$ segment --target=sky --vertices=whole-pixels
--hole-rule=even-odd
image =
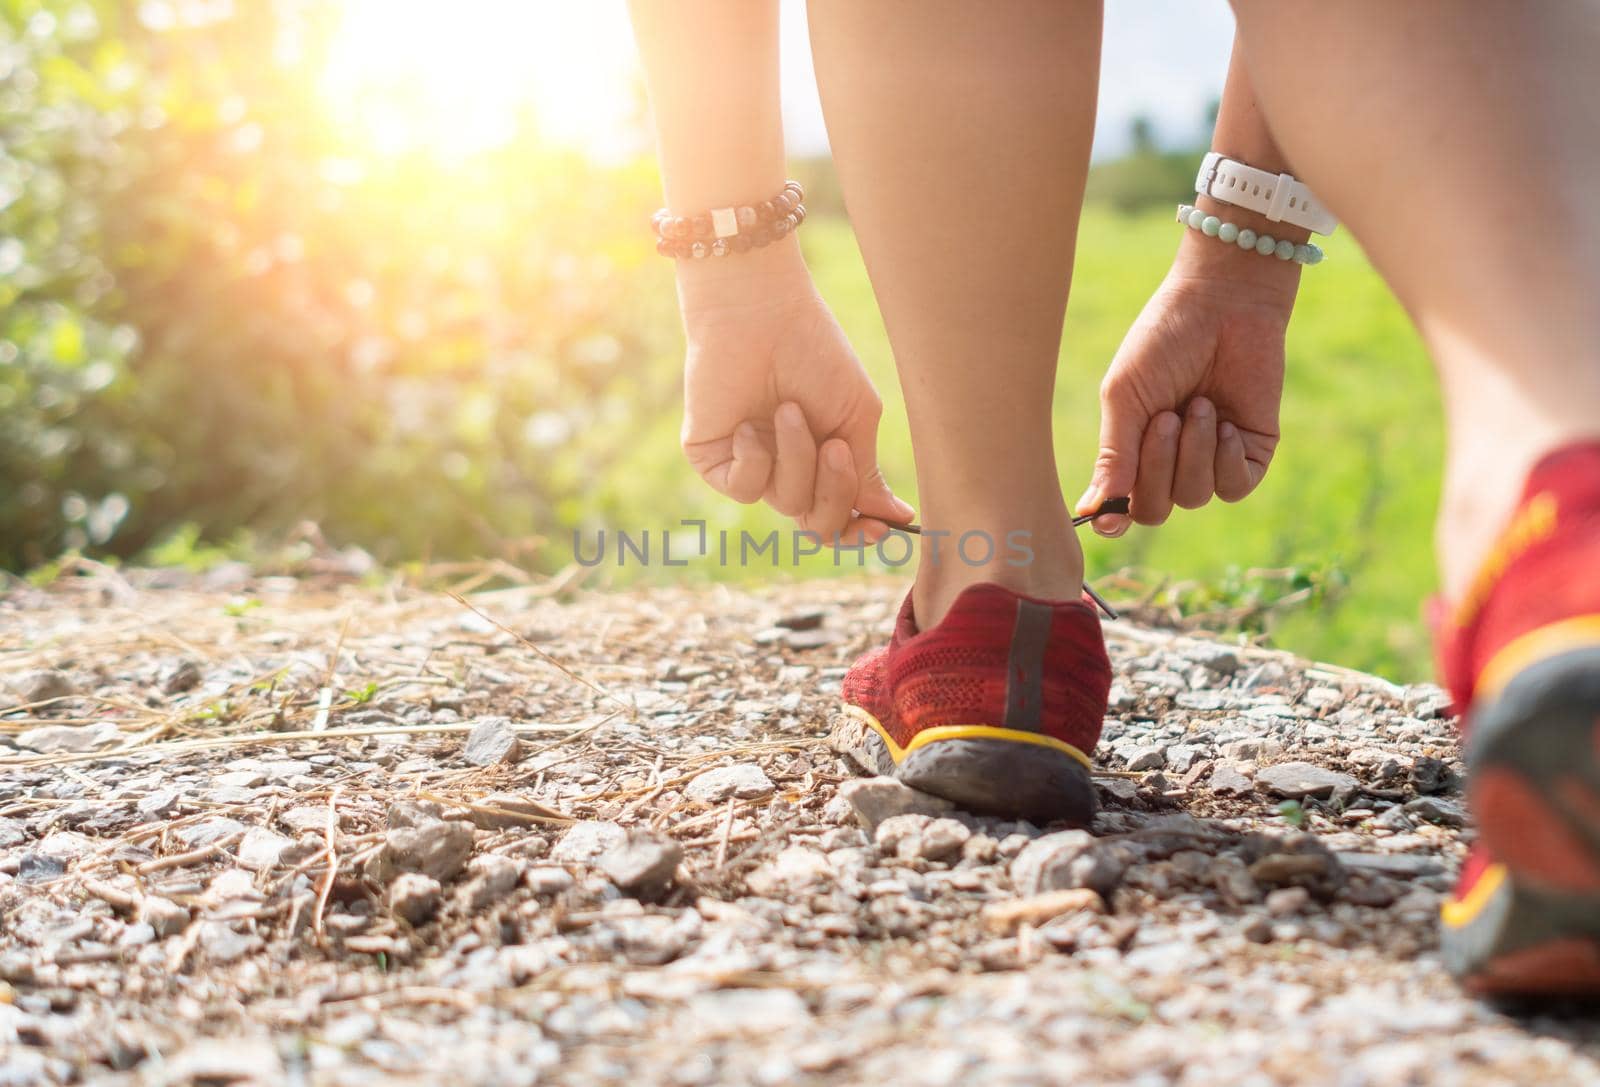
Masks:
[[[443,18],[435,0],[341,0],[343,24],[324,76],[326,99],[363,141],[381,147],[417,143],[449,153],[490,146],[514,132],[520,105],[533,101],[546,137],[610,159],[630,158],[644,150],[637,109],[641,75],[624,0],[455,0]],[[1107,0],[1096,155],[1102,157],[1126,150],[1132,118],[1149,116],[1162,143],[1183,145],[1199,142],[1207,104],[1221,92],[1231,37],[1232,17],[1225,0]],[[785,123],[792,155],[825,153],[828,144],[811,63],[804,0],[781,0]]]
[[[1128,148],[1130,123],[1136,116],[1147,115],[1155,124],[1160,143],[1183,145],[1205,141],[1202,130],[1207,105],[1220,94],[1226,71],[1233,30],[1233,16],[1225,0],[1106,0],[1098,118],[1094,152],[1097,157],[1115,156]],[[791,154],[805,154],[826,151],[827,141],[808,46],[804,3],[799,0],[782,0],[785,121]]]

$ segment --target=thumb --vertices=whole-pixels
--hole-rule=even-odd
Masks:
[[[843,436],[850,447],[854,463],[859,466],[858,485],[853,507],[862,515],[900,523],[911,522],[916,516],[914,507],[895,495],[879,467],[876,451],[877,425],[875,420],[868,420],[857,426],[849,433]]]
[[[1092,513],[1107,500],[1131,495],[1138,474],[1140,450],[1147,421],[1146,413],[1111,392],[1102,397],[1099,449],[1089,485],[1073,511],[1078,515]],[[1126,532],[1131,522],[1127,515],[1108,514],[1094,519],[1093,528],[1099,535],[1117,538]]]

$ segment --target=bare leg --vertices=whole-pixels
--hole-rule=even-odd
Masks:
[[[1521,482],[1540,454],[1578,438],[1600,435],[1600,201],[1593,196],[1600,173],[1600,134],[1592,114],[1600,98],[1600,15],[1588,4],[1361,0],[1332,4],[1301,0],[1234,0],[1247,68],[1274,135],[1300,175],[1348,224],[1412,316],[1435,358],[1444,388],[1450,440],[1437,543],[1445,591],[1459,597],[1508,517]]]
[[[1074,599],[1081,593],[1083,560],[1060,489],[1050,432],[1054,381],[1094,118],[1100,37],[1100,0],[1018,0],[979,4],[964,0],[810,0],[810,20],[816,67],[834,152],[856,229],[896,357],[912,430],[924,526],[948,532],[935,564],[926,536],[913,597],[920,626],[936,624],[962,587],[990,580],[1047,598]],[[971,565],[956,554],[956,538],[974,530],[995,541],[993,560]],[[1008,566],[1007,532],[1028,531],[1033,563]],[[982,558],[983,547],[973,544],[967,557]]]

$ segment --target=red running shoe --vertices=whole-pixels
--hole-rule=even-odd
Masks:
[[[869,772],[892,775],[912,787],[950,800],[971,811],[1033,821],[1088,824],[1095,811],[1089,753],[1099,740],[1112,676],[1098,616],[1089,603],[1039,600],[986,582],[964,589],[938,626],[918,632],[909,595],[902,606],[890,644],[859,659],[846,676],[842,692],[844,706],[835,730],[835,745]]]
[[[1481,838],[1442,914],[1442,950],[1447,964],[1472,990],[1492,994],[1600,993],[1600,442],[1564,448],[1541,461],[1531,473],[1512,523],[1489,557],[1465,600],[1437,620],[1441,672],[1462,717],[1469,797]]]

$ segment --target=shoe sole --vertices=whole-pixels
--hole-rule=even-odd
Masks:
[[[1521,667],[1497,694],[1475,711],[1465,755],[1469,771],[1469,798],[1484,842],[1496,860],[1465,896],[1444,905],[1441,947],[1447,965],[1472,990],[1495,995],[1600,994],[1600,643],[1557,653]]]
[[[833,748],[868,773],[890,776],[915,789],[947,800],[973,813],[1027,820],[1040,825],[1058,822],[1087,827],[1097,810],[1088,757],[1075,747],[1045,735],[986,725],[953,725],[924,729],[906,749],[899,746],[870,712],[846,703],[833,721]]]

